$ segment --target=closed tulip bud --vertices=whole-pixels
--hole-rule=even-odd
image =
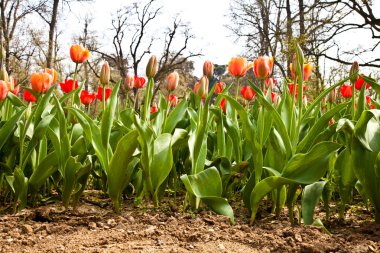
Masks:
[[[3,66],[2,64],[0,71],[0,80],[6,81],[7,82],[9,81],[9,77],[4,64]]]
[[[4,100],[6,98],[9,91],[8,85],[6,81],[0,80],[0,101]]]
[[[100,74],[100,82],[103,86],[108,85],[108,84],[110,80],[110,69],[109,65],[107,61],[105,61],[102,66]]]
[[[155,55],[152,55],[151,58],[150,58],[146,68],[146,76],[149,78],[154,78],[155,74],[156,76],[157,70],[157,59]]]
[[[253,89],[249,86],[245,86],[241,89],[241,93],[244,99],[248,101],[254,100],[253,99],[255,95],[255,93]]]
[[[170,91],[174,91],[178,85],[179,80],[179,76],[177,72],[175,71],[171,73],[170,73],[167,78],[167,90]]]
[[[350,72],[350,80],[353,85],[357,80],[358,79],[359,65],[357,61],[354,61],[351,67]]]
[[[224,82],[218,82],[216,85],[215,90],[214,88],[214,93],[216,94],[220,94],[222,92],[226,85]]]
[[[268,56],[259,56],[258,58],[254,60],[253,66],[254,70],[254,74],[255,74],[257,78],[261,79],[265,79],[269,77],[272,72],[274,62],[274,58],[273,57],[269,58]]]
[[[204,63],[203,68],[203,74],[209,78],[210,80],[213,76],[214,72],[214,66],[212,62],[208,60],[207,59]]]
[[[329,93],[328,97],[328,101],[331,103],[335,103],[336,101],[337,93],[336,89],[334,89]]]
[[[199,87],[198,85],[197,93],[198,97],[202,98],[202,99],[206,97],[208,93],[209,81],[207,77],[207,76],[203,75],[199,82]]]
[[[297,44],[296,47],[296,51],[299,57],[300,61],[299,64],[300,62],[300,66],[303,66],[304,54],[299,44]]]
[[[126,78],[125,79],[125,86],[128,90],[132,90],[134,86],[134,76],[132,74],[128,74]]]

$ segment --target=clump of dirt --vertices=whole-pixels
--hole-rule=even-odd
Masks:
[[[247,213],[243,207],[236,210],[236,225],[230,225],[228,218],[206,211],[196,214],[179,212],[171,203],[164,203],[159,211],[151,208],[134,208],[132,201],[126,201],[125,206],[120,215],[115,214],[107,200],[93,201],[90,195],[86,196],[76,211],[65,211],[60,204],[52,204],[32,209],[25,210],[15,215],[5,215],[0,218],[0,252],[345,252],[380,252],[380,225],[372,223],[370,213],[357,211],[349,212],[344,225],[332,220],[329,230],[333,235],[327,235],[319,228],[311,226],[291,226],[285,214],[276,220],[271,216],[256,222],[255,226],[249,226]]]

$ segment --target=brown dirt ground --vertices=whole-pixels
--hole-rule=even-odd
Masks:
[[[182,212],[171,204],[163,202],[159,210],[134,207],[132,201],[127,200],[120,215],[115,214],[112,210],[109,200],[91,192],[87,192],[80,205],[76,211],[67,211],[59,204],[51,204],[36,208],[23,210],[15,215],[6,214],[0,217],[0,252],[380,252],[380,224],[374,224],[370,214],[364,207],[355,206],[348,211],[345,224],[337,223],[336,218],[332,218],[329,224],[329,230],[332,235],[327,235],[319,228],[311,226],[291,226],[285,213],[278,219],[265,213],[252,227],[248,225],[248,215],[245,208],[235,209],[236,225],[230,225],[227,218],[215,214],[209,211],[203,211],[197,214]],[[321,211],[318,215],[324,219],[324,215]],[[106,207],[99,207],[102,203]]]

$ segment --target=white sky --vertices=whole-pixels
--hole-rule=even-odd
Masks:
[[[203,63],[206,59],[218,64],[227,64],[232,57],[238,55],[242,52],[242,48],[235,45],[234,38],[230,37],[230,33],[224,26],[229,22],[229,17],[227,17],[230,0],[193,0],[189,1],[185,0],[158,0],[155,6],[163,6],[161,14],[157,21],[151,24],[156,37],[160,37],[156,30],[162,29],[170,25],[173,19],[178,13],[181,20],[189,24],[192,33],[196,37],[188,44],[192,51],[201,50],[203,56],[192,59],[195,60],[195,75],[201,76]],[[83,22],[79,24],[78,23],[88,12],[93,18],[93,23],[88,29],[97,31],[102,40],[110,42],[106,44],[110,46],[109,51],[113,51],[112,44],[112,30],[110,32],[112,15],[122,6],[128,5],[136,1],[124,0],[96,0],[90,6],[87,4],[71,4],[72,13],[66,17],[67,25],[71,26],[72,33],[77,33],[83,29]],[[156,42],[160,44],[160,48],[152,48],[153,53],[159,56],[162,52],[162,42]],[[145,61],[141,65],[142,69],[145,69]],[[125,50],[129,49],[127,43]],[[85,11],[79,6],[85,7]],[[77,24],[74,28],[71,24]]]
[[[195,76],[201,76],[203,63],[206,59],[218,64],[227,64],[231,58],[240,54],[243,50],[242,46],[235,43],[230,31],[224,26],[230,22],[228,15],[230,0],[158,0],[155,6],[162,6],[161,15],[151,25],[151,31],[158,38],[163,32],[159,30],[168,26],[173,18],[178,14],[183,22],[188,22],[192,33],[197,37],[191,41],[189,48],[196,50],[201,50],[204,56],[192,59],[195,61]],[[68,36],[64,39],[72,40],[73,34],[78,34],[83,28],[83,17],[89,15],[93,18],[93,22],[88,29],[97,32],[100,40],[105,46],[104,51],[113,52],[111,24],[112,17],[118,8],[129,5],[137,0],[94,0],[93,4],[81,3],[71,3],[71,10],[64,19],[66,20],[66,24],[58,29],[65,31],[63,37]],[[370,34],[364,30],[360,33],[356,31],[349,35],[345,35],[341,40],[340,45],[342,49],[353,49],[368,45],[372,40]],[[161,46],[152,48],[153,54],[159,56],[162,52],[162,41],[157,43]],[[359,63],[366,59],[366,55],[362,55],[346,59],[351,61],[358,60]],[[140,65],[141,69],[140,74],[145,75],[145,65],[149,56]],[[326,67],[329,68],[333,63],[326,62]],[[128,44],[125,44],[125,51],[128,51]],[[375,51],[370,57],[376,55]],[[146,0],[141,2],[146,4]],[[379,4],[373,8],[378,8]],[[359,16],[360,23],[362,20]]]

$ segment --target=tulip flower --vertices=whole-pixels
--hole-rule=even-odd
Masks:
[[[213,76],[214,72],[214,66],[212,62],[208,60],[207,59],[204,63],[203,68],[203,74],[209,78],[210,80]]]
[[[358,79],[359,65],[357,61],[354,61],[350,69],[350,78],[351,84],[355,83],[357,80]]]
[[[273,69],[274,59],[273,57],[263,56],[259,56],[258,58],[254,60],[253,64],[254,74],[255,74],[257,78],[262,80],[268,78],[272,72]]]
[[[334,118],[331,118],[328,123],[329,126],[334,124],[335,122]]]
[[[225,114],[226,112],[226,100],[227,99],[223,98],[220,103],[219,106],[223,111]]]
[[[353,89],[352,85],[348,85],[344,84],[340,87],[340,92],[343,97],[346,98],[350,98],[352,97]]]
[[[101,101],[103,100],[102,91],[103,93],[103,88],[99,86],[98,89],[98,91],[96,95],[96,98]],[[105,88],[105,100],[109,100],[107,99],[109,98],[112,91],[112,89],[110,88]]]
[[[308,63],[303,65],[303,81],[307,81],[310,77],[311,76],[313,67],[311,63]],[[291,74],[292,80],[295,80],[295,70],[293,68],[293,64],[291,63],[289,67]]]
[[[375,109],[375,107],[372,103],[371,97],[370,96],[366,96],[366,102],[368,106],[372,109]]]
[[[224,82],[218,82],[216,85],[215,90],[214,88],[214,93],[216,94],[220,94],[222,92],[226,85]]]
[[[88,49],[83,47],[83,46],[75,44],[76,45],[72,45],[70,49],[70,56],[73,62],[79,64],[77,63],[82,63],[86,61],[90,56],[90,53]]]
[[[253,89],[249,86],[245,86],[241,89],[241,93],[244,99],[248,101],[254,100],[253,99],[255,95],[255,93]]]
[[[157,70],[157,59],[155,55],[152,55],[151,58],[150,58],[146,68],[146,76],[149,78],[154,78],[155,74],[156,76]]]
[[[288,88],[291,95],[293,95],[294,89],[294,83],[292,83],[288,85]],[[298,94],[298,87],[300,86],[296,85],[295,88],[295,95],[297,98]],[[304,93],[306,90],[306,86],[304,85],[302,87]]]
[[[5,65],[2,65],[0,69],[0,80],[2,80],[8,82],[9,80],[8,72],[6,70]]]
[[[199,86],[199,82],[197,82],[194,84],[193,91],[195,93],[197,93]]]
[[[24,93],[24,100],[27,101],[32,102],[36,102],[37,100],[37,98],[31,93],[27,90],[25,88]]]
[[[153,114],[157,112],[158,111],[158,107],[156,105],[152,105],[151,108],[150,113]]]
[[[57,81],[58,75],[57,71],[55,69],[51,68],[52,69],[48,68],[45,68],[45,73],[47,73],[51,75],[53,79],[52,81],[52,85],[53,84]]]
[[[231,75],[237,78],[244,77],[249,69],[252,68],[253,64],[248,64],[247,59],[242,57],[238,57],[236,58],[232,58],[228,65],[228,69]]]
[[[14,86],[18,83],[17,82],[12,76],[9,76],[9,82],[6,82],[7,86],[8,86],[8,90],[14,94],[15,95],[17,95],[18,94],[20,89],[20,85]]]
[[[276,82],[277,81],[273,78],[267,78],[265,81],[265,85],[267,89],[270,87],[272,91],[274,89]]]
[[[126,89],[131,90],[133,89],[134,85],[134,76],[130,74],[129,73],[125,79],[125,85]]]
[[[91,93],[85,90],[82,90],[80,95],[80,99],[82,103],[83,104],[88,105],[92,103],[95,99],[97,95],[95,92]]]
[[[135,76],[134,79],[134,88],[139,89],[144,87],[146,81],[145,78],[137,76]]]
[[[39,93],[43,93],[47,91],[51,86],[53,82],[53,76],[45,72],[41,72],[39,73],[33,73],[30,80],[32,89],[36,92]]]
[[[328,97],[328,101],[331,103],[335,103],[337,95],[337,93],[336,89],[334,89],[329,93]]]
[[[110,69],[109,65],[107,61],[105,61],[102,66],[100,74],[100,84],[102,84],[104,86],[108,84],[110,80]]]
[[[178,105],[179,101],[178,97],[172,94],[172,95],[169,96],[169,98],[170,106],[175,107]]]
[[[202,76],[198,84],[198,87],[196,92],[198,96],[199,97],[203,99],[207,96],[208,93],[209,81],[206,75]]]
[[[0,101],[4,100],[6,98],[9,91],[8,85],[6,81],[0,80]]]
[[[270,93],[272,103],[274,103],[275,100],[277,96],[277,94],[273,92]],[[267,91],[265,91],[264,94],[267,95]]]
[[[60,83],[61,90],[65,93],[68,93],[72,91],[73,89],[73,85],[76,90],[78,87],[78,83],[79,82],[75,81],[75,85],[72,84],[74,84],[74,80],[72,79],[67,79],[67,78],[63,81],[65,82]]]
[[[177,72],[175,71],[171,73],[170,73],[167,78],[167,90],[170,91],[174,91],[178,85],[179,80],[179,76]]]
[[[311,76],[313,67],[311,63],[306,63],[308,64],[304,64],[303,67],[303,81],[307,81],[309,78]]]
[[[355,87],[357,90],[361,90],[365,82],[363,78],[360,75],[355,82]],[[365,89],[366,89],[370,88],[370,85],[366,83]]]

